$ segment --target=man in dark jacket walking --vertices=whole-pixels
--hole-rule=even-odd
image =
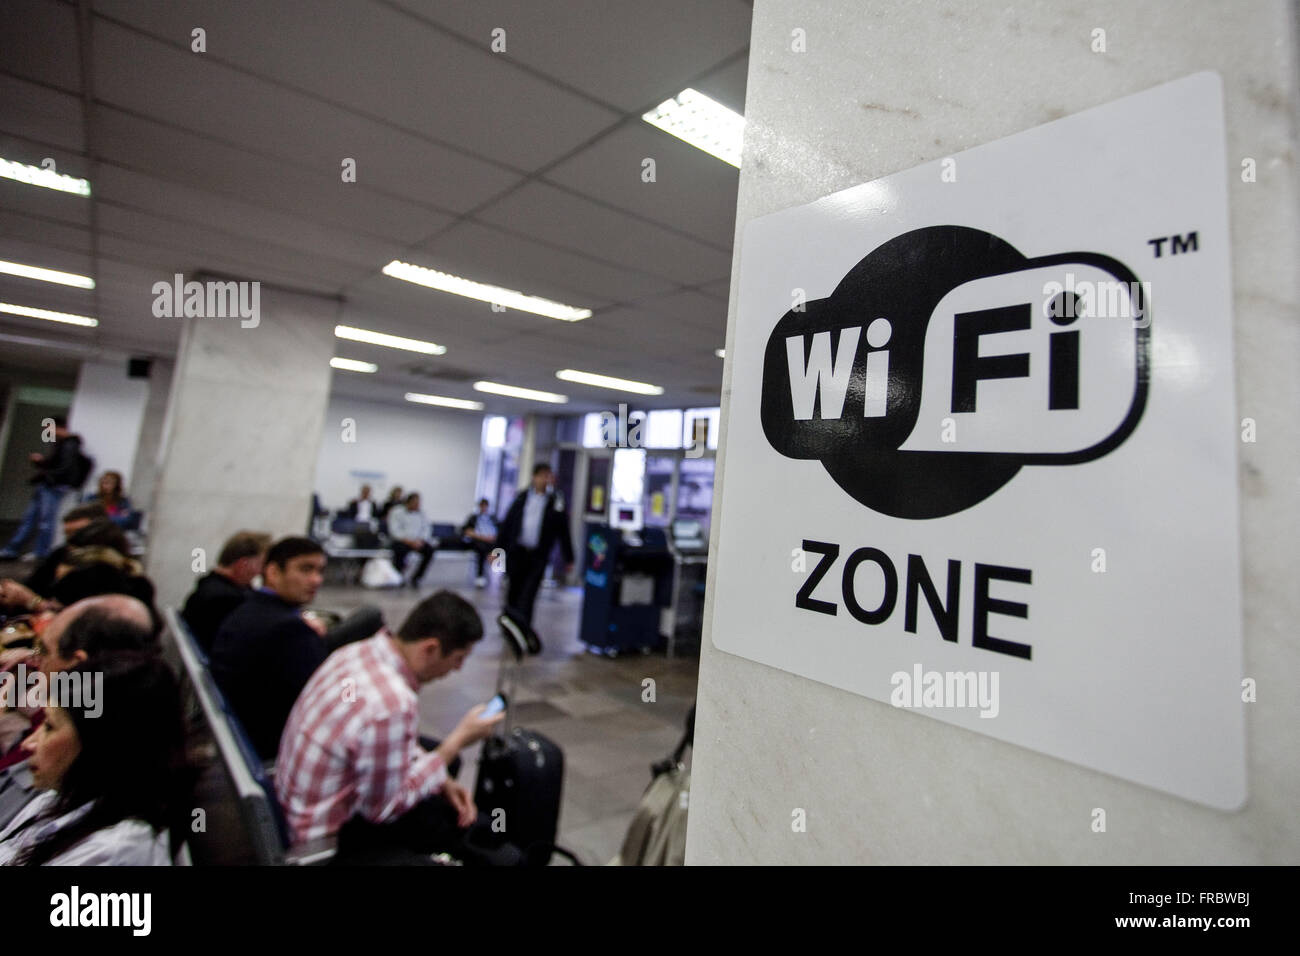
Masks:
[[[566,574],[572,571],[574,557],[567,517],[560,498],[550,487],[554,476],[549,465],[539,464],[533,469],[531,486],[518,494],[501,525],[498,542],[505,549],[508,584],[506,604],[531,624],[535,599],[554,545],[559,542],[566,565]]]
[[[45,558],[51,548],[59,510],[68,491],[83,484],[89,472],[81,451],[81,438],[69,432],[65,416],[53,417],[53,446],[46,454],[32,453],[30,459],[36,470],[30,481],[34,488],[32,497],[16,532],[0,553],[0,560],[10,560],[17,557],[24,542],[35,532],[34,555],[37,560]]]

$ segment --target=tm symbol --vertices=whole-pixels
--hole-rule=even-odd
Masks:
[[[1170,255],[1178,255],[1198,251],[1198,235],[1195,230],[1185,235],[1176,235],[1155,238],[1147,240],[1154,250],[1154,258],[1162,258],[1164,243],[1170,242]]]

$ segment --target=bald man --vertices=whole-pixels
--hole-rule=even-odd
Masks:
[[[26,663],[33,665],[47,676],[70,668],[90,658],[120,650],[157,650],[152,617],[147,606],[136,598],[119,594],[109,594],[84,599],[59,612],[47,624],[37,639],[35,653]],[[27,755],[21,748],[21,740],[0,758],[0,770],[24,761]],[[44,718],[44,710],[38,709],[30,717],[29,733],[39,727]]]

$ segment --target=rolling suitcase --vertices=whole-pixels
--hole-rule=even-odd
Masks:
[[[554,851],[577,863],[574,855],[555,845],[562,795],[564,755],[558,745],[540,733],[510,726],[510,709],[508,705],[504,734],[491,736],[484,742],[474,796],[476,806],[492,820],[494,832],[500,826],[506,840],[524,852],[527,865],[547,865]],[[497,618],[507,647],[498,681],[498,692],[502,691],[507,671],[517,672],[526,654],[541,652],[540,640],[524,621],[508,610]]]

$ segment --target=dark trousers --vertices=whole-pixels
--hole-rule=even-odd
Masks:
[[[518,612],[531,625],[535,601],[547,566],[548,552],[540,549],[530,549],[515,547],[509,551],[507,558],[508,587],[506,605]]]
[[[471,539],[469,545],[476,555],[476,576],[480,577],[484,576],[484,571],[486,558],[493,550],[494,544],[487,542]]]
[[[414,551],[420,555],[420,562],[415,573],[410,579],[414,583],[418,583],[422,578],[429,564],[434,556],[434,547],[427,542],[421,542],[419,548],[413,549],[401,541],[394,541],[392,545],[394,566],[404,574],[404,566],[408,555]]]
[[[445,853],[469,866],[519,866],[524,862],[523,852],[493,831],[488,813],[480,811],[476,821],[467,828],[459,827],[456,811],[444,797],[434,794],[395,820],[382,824],[371,823],[359,817],[353,817],[339,830],[337,854],[331,861],[332,865],[394,865],[421,866],[436,865],[431,855]]]
[[[339,830],[337,852],[331,865],[435,865],[431,855],[438,853],[452,853],[459,848],[462,837],[454,809],[444,797],[435,794],[423,801],[395,820],[381,824],[372,823],[358,816],[351,818]]]
[[[459,848],[463,835],[458,825],[454,808],[440,795],[434,795],[414,807],[406,814],[385,824],[376,824],[354,816],[341,827],[338,836],[338,851],[331,862],[335,865],[398,865],[433,866],[432,854]],[[421,735],[418,740],[422,749],[432,752],[440,745],[439,739]],[[458,777],[462,761],[458,754],[447,767],[448,776],[454,780]]]

